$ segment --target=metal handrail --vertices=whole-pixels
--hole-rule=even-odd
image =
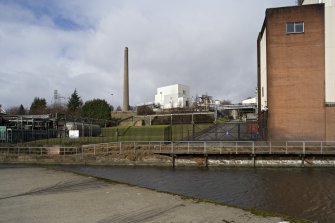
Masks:
[[[277,141],[268,142],[262,141],[125,141],[123,142],[114,142],[82,145],[81,147],[65,146],[55,146],[45,147],[27,146],[5,147],[0,147],[0,154],[37,154],[41,155],[50,154],[49,149],[58,149],[62,155],[75,155],[73,154],[88,155],[109,154],[112,152],[122,153],[126,151],[132,151],[135,153],[142,150],[157,153],[176,153],[180,152],[191,153],[215,154],[230,153],[249,153],[254,155],[257,154],[300,154],[305,155],[306,153],[313,154],[335,154],[335,141],[287,141],[283,142]]]

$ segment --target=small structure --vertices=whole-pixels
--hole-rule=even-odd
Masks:
[[[190,107],[190,101],[191,101],[190,97],[190,93],[189,86],[178,84],[174,84],[176,85],[171,85],[158,88],[157,89],[157,93],[155,96],[155,104],[159,104],[161,108],[161,109],[182,108],[186,108]]]
[[[0,105],[0,114],[6,114],[6,111],[3,109],[1,103]]]
[[[207,93],[202,95],[197,95],[195,101],[194,105],[194,109],[197,111],[214,111],[216,106],[220,104],[220,102],[215,101],[212,96],[207,95]]]
[[[257,105],[257,102],[256,97],[250,98],[252,97],[248,98],[244,100],[242,100],[242,105]]]

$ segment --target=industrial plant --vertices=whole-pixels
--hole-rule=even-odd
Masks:
[[[163,139],[173,139],[172,134],[166,132],[171,131],[173,124],[193,125],[187,128],[187,139],[194,139],[208,140],[195,134],[196,123],[208,123],[207,130],[201,129],[202,133],[213,134],[212,140],[253,140],[276,141],[304,140],[325,141],[335,141],[335,41],[335,5],[334,0],[302,0],[295,6],[266,9],[265,18],[257,40],[257,96],[248,98],[239,103],[233,104],[229,101],[215,99],[207,93],[191,96],[191,87],[187,85],[178,83],[159,87],[153,95],[153,101],[138,104],[137,108],[147,107],[140,114],[130,109],[129,100],[129,55],[128,47],[124,47],[123,88],[123,102],[122,111],[112,112],[112,117],[116,119],[116,132],[104,127],[112,126],[101,120],[70,118],[63,114],[14,115],[8,114],[0,105],[0,141],[11,143],[25,142],[42,139],[59,138],[102,137],[101,140],[109,140],[111,136],[107,137],[108,132],[118,139],[127,133],[131,127],[136,126],[167,125],[171,130],[165,130]],[[55,103],[61,104],[59,99],[63,98],[55,89],[54,96]],[[120,133],[118,126],[126,126],[125,133]],[[185,139],[184,134],[178,140]],[[188,132],[192,130],[192,138]]]

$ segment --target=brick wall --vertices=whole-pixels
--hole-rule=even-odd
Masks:
[[[324,66],[325,62],[324,41],[324,5],[310,5],[304,6],[268,9],[266,13],[267,48],[268,96],[268,140],[326,140],[326,122],[335,121],[333,117],[326,120],[326,108],[324,104],[325,98],[325,70]],[[300,22],[303,21],[305,32],[302,34],[286,34],[286,22]],[[329,125],[330,129],[334,127]]]
[[[335,107],[326,107],[326,141],[335,141]]]

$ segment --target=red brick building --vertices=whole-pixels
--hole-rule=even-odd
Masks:
[[[258,52],[258,107],[260,132],[264,139],[271,140],[300,140],[335,141],[335,85],[334,62],[335,49],[329,39],[334,34],[333,30],[329,30],[329,22],[335,9],[332,4],[333,0],[331,0],[326,4],[308,4],[304,5],[302,0],[299,6],[267,9],[265,19],[257,40]],[[335,29],[335,19],[332,23]]]

